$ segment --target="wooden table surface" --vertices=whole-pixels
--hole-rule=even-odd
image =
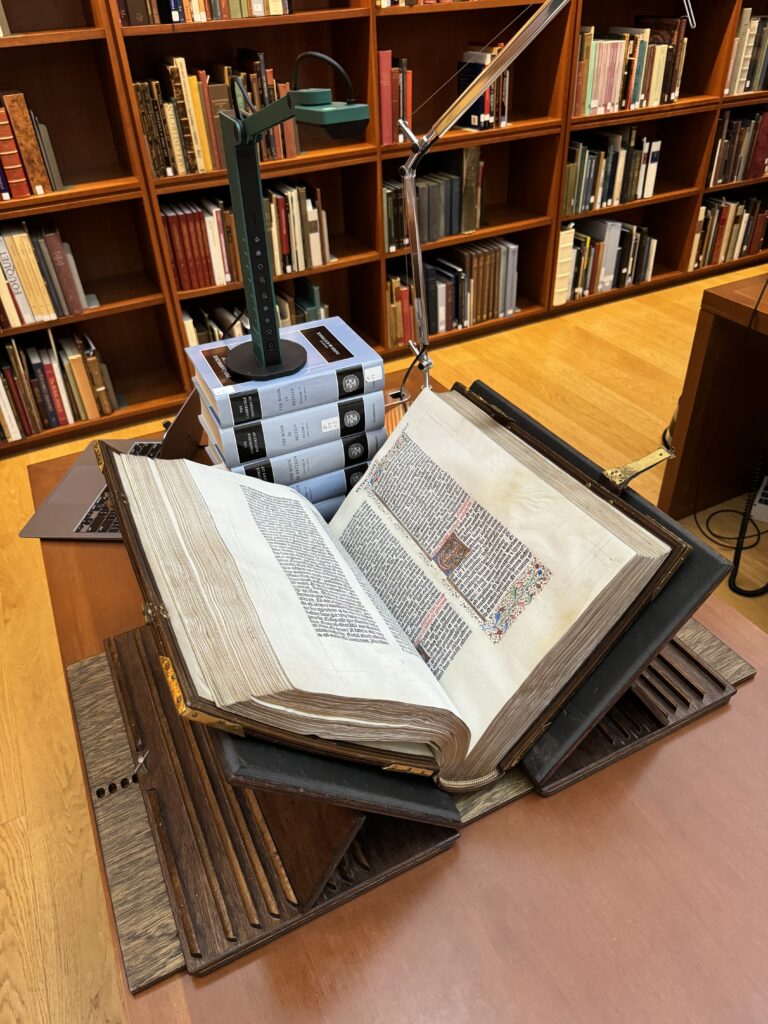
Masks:
[[[768,700],[768,645],[765,634],[715,598],[710,600],[697,617],[759,668],[757,679],[744,685],[730,706],[554,797],[528,797],[470,826],[453,850],[200,981],[180,973],[135,998],[123,989],[127,1019],[142,1024],[232,1024],[236,1022],[334,1024],[345,1022],[579,1024],[738,1024],[768,1020]],[[43,553],[63,662],[67,664],[100,652],[103,637],[141,624],[141,600],[124,547],[114,543],[43,542]],[[69,457],[29,467],[35,501],[38,505],[73,461]]]

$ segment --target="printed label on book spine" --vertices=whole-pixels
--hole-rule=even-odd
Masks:
[[[313,346],[326,362],[335,362],[345,359],[352,359],[352,353],[333,334],[327,327],[321,327],[309,328],[301,331],[302,336]]]
[[[342,437],[365,429],[365,405],[362,399],[340,403],[339,408],[341,419],[340,427]]]
[[[358,366],[345,371],[341,371],[337,372],[338,393],[339,398],[351,397],[363,393],[365,386],[365,381],[363,374],[362,367]]]
[[[233,421],[235,425],[251,422],[262,418],[261,404],[258,393],[255,392],[250,394],[244,394],[236,396],[232,396],[230,399]]]
[[[363,460],[369,458],[369,448],[367,435],[361,434],[362,435],[349,437],[344,443],[345,453],[345,466],[350,466]]]
[[[266,454],[263,428],[259,422],[249,427],[237,430],[234,433],[239,461],[251,461],[262,457]]]

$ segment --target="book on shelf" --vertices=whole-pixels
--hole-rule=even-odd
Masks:
[[[203,197],[197,200],[161,204],[160,210],[167,237],[176,284],[181,292],[223,285],[241,280],[241,272],[233,212],[220,200]],[[323,207],[321,189],[300,183],[271,182],[264,199],[267,237],[272,265],[276,275],[298,272],[333,262],[335,258],[330,251],[326,211]]]
[[[553,303],[558,304],[652,280],[658,240],[651,236],[647,227],[609,219],[582,220],[575,226],[567,225],[562,228]],[[560,276],[564,261],[563,245],[569,239],[572,248],[567,290],[563,291],[563,282]]]
[[[13,35],[5,10],[3,6],[2,0],[0,0],[0,37]]]
[[[504,238],[482,241],[444,250],[424,263],[426,306],[429,334],[437,334],[472,326],[487,321],[512,316],[517,310],[519,245]],[[387,280],[387,319],[389,348],[401,347],[416,336],[413,308],[413,287],[409,276],[390,273]]]
[[[689,271],[757,254],[763,250],[768,222],[768,201],[762,198],[752,197],[739,200],[713,196],[706,198],[700,210],[689,265]]]
[[[552,303],[553,307],[561,306],[567,303],[571,297],[571,283],[573,279],[576,258],[575,237],[576,231],[575,224],[572,223],[561,227],[558,242]]]
[[[322,300],[321,285],[308,278],[298,278],[293,281],[293,288],[292,292],[280,288],[276,289],[276,303],[280,328],[288,327],[320,320],[324,320],[330,318],[330,307]]]
[[[737,114],[731,110],[724,110],[719,118],[718,127],[708,180],[709,187],[761,177],[768,175],[768,117],[764,111]]]
[[[215,22],[225,20],[251,18],[289,14],[293,13],[292,0],[117,0],[121,23],[124,27],[159,24],[174,24]]]
[[[52,145],[49,131],[46,125],[42,124],[28,106],[23,92],[0,92],[0,196],[1,200],[22,199],[64,189],[64,185]]]
[[[186,308],[182,306],[182,322],[188,346],[203,345],[220,341],[224,338],[241,337],[250,331],[250,323],[246,311],[236,306],[231,308],[222,305],[209,309],[201,307]]]
[[[17,224],[9,224],[0,230],[0,329],[13,329],[25,325],[54,320],[77,314],[99,305],[96,295],[85,293],[71,248],[62,238],[57,228],[51,224],[29,226],[23,222]]]
[[[114,389],[108,369],[92,340],[85,333],[56,339],[48,330],[46,345],[18,344],[16,338],[4,343],[0,358],[0,371],[2,375],[0,399],[0,428],[6,442],[37,434],[44,430],[85,420],[95,420],[114,411],[120,404]]]
[[[416,341],[417,335],[414,304],[414,288],[411,279],[406,275],[388,273],[386,282],[387,350],[408,346],[411,341]]]
[[[291,376],[264,382],[234,380],[228,370],[226,360],[231,349],[242,342],[229,340],[222,343],[190,347],[186,351],[192,373],[202,395],[204,404],[210,408],[219,427],[228,428],[312,407],[324,405],[346,398],[355,398],[384,391],[383,358],[338,316],[324,321],[281,330],[281,338],[301,346],[307,354],[307,361],[303,368]]]
[[[634,125],[612,131],[597,132],[574,139],[569,146],[566,167],[563,215],[568,216],[592,210],[596,210],[651,197],[655,194],[662,142],[639,134],[638,127]]]
[[[231,82],[236,77],[241,80],[254,107],[259,109],[288,94],[288,82],[277,82],[272,68],[267,67],[265,55],[260,51],[238,50],[236,65],[213,64],[208,67],[189,68],[185,58],[180,56],[167,58],[159,68],[159,78],[133,82],[133,89],[154,174],[158,178],[219,170],[225,167],[224,147],[218,113],[231,109]],[[265,133],[260,143],[261,160],[290,158],[299,155],[299,144],[296,123],[291,119]]]
[[[423,391],[327,527],[305,499],[292,489],[190,463],[128,458],[100,444],[106,476],[150,606],[165,610],[155,618],[171,668],[180,713],[205,712],[214,721],[301,747],[434,777],[443,788],[472,790],[491,782],[528,750],[552,714],[609,653],[683,563],[691,548],[651,514],[639,514],[620,496],[557,461],[545,446],[518,433],[513,421],[498,422],[467,393]]]
[[[413,106],[413,70],[408,67],[408,59],[394,56],[392,50],[378,51],[379,98],[381,122],[381,144],[386,145],[406,141],[398,125],[399,120],[405,120],[412,128]]]
[[[752,16],[753,8],[746,7],[742,9],[730,59],[724,95],[734,95],[763,90],[768,87],[768,15]]]
[[[611,27],[604,36],[599,37],[594,26],[581,26],[579,38],[573,112],[574,116],[592,116],[671,103],[679,99],[688,41],[686,34],[687,17],[673,18],[639,15],[631,27]]]
[[[470,147],[451,155],[441,161],[454,170],[442,170],[421,175],[416,179],[417,211],[421,243],[435,241],[445,237],[475,231],[481,226],[483,205],[482,188],[484,164],[478,147]],[[403,200],[402,182],[393,180],[383,182],[384,226],[385,251],[392,252],[409,245]]]
[[[457,121],[456,127],[474,130],[484,130],[506,127],[510,108],[511,69],[504,72],[476,101]],[[457,66],[457,95],[461,95],[476,79],[504,47],[504,42],[498,42],[492,45],[469,44]]]
[[[172,266],[177,287],[185,291],[227,284],[241,279],[239,258],[233,212],[221,200],[203,197],[196,201],[161,204],[160,211],[167,237]]]

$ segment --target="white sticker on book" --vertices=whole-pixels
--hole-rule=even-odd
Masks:
[[[364,369],[364,378],[367,383],[372,383],[381,380],[383,375],[383,368],[380,364],[375,366]]]
[[[327,418],[321,421],[321,428],[323,432],[338,431],[340,425],[339,415]]]

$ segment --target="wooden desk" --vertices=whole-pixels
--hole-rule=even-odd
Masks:
[[[736,612],[712,599],[698,617],[759,668],[758,679],[745,685],[729,707],[552,798],[528,797],[471,826],[451,851],[201,981],[180,973],[135,998],[124,988],[126,1015],[131,1024],[238,1024],[257,1020],[261,1024],[435,1024],[567,1024],[764,1024],[768,1002],[768,764],[765,753],[768,724],[768,646],[765,635]],[[100,652],[103,637],[141,624],[141,597],[122,544],[44,542],[43,553],[63,662],[68,664]],[[30,467],[34,498],[38,505],[73,460],[62,459]]]
[[[768,452],[768,402],[765,395],[768,378],[768,293],[763,297],[757,315],[752,315],[766,280],[766,274],[705,290],[673,436],[678,458],[666,463],[658,506],[678,520],[750,491],[757,460]]]

